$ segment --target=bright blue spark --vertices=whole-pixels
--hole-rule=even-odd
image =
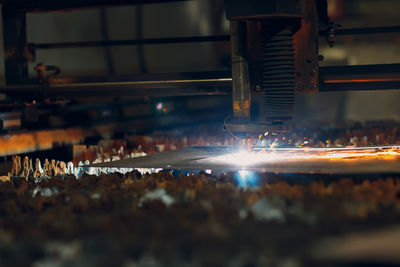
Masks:
[[[258,186],[258,175],[254,172],[243,169],[239,171],[238,170],[235,174],[234,172],[234,177],[239,187],[248,187],[252,188]]]

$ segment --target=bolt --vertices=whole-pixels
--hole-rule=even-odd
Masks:
[[[333,47],[333,46],[335,43],[336,39],[336,35],[334,33],[330,33],[327,38],[328,45],[331,47]]]
[[[302,91],[304,89],[304,85],[300,83],[300,84],[297,85],[297,89],[300,91]]]
[[[319,61],[323,61],[324,60],[324,56],[322,55],[318,55],[318,59]]]
[[[312,84],[312,89],[315,90],[317,89],[317,84]]]
[[[311,76],[314,76],[316,74],[316,70],[314,68],[310,73]]]
[[[261,91],[261,86],[260,85],[256,85],[255,88],[256,91],[259,92]]]

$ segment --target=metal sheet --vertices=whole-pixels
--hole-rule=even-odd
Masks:
[[[249,152],[243,152],[239,151],[233,147],[223,146],[207,146],[203,147],[190,147],[142,157],[90,165],[87,167],[130,168],[143,168],[185,170],[239,171],[240,170],[246,170],[265,173],[289,173],[312,174],[381,173],[400,173],[400,147],[384,146],[380,147],[346,148],[282,148],[266,151],[259,149]]]

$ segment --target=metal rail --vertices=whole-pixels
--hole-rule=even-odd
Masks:
[[[29,43],[28,46],[32,49],[50,49],[73,48],[93,47],[114,46],[125,46],[148,45],[170,44],[179,43],[192,43],[215,42],[226,42],[230,41],[230,35],[214,35],[212,36],[197,36],[181,37],[159,38],[138,39],[118,40],[96,41],[74,42],[45,43]],[[335,30],[337,35],[348,35],[371,34],[377,34],[396,33],[400,32],[400,26],[389,26],[385,27],[369,27],[361,28],[339,29]],[[327,31],[320,31],[319,35],[325,35]]]
[[[376,65],[364,65],[344,66],[322,67],[320,69],[320,91],[344,91],[367,90],[385,90],[400,89],[400,64],[378,64]]]
[[[215,42],[225,42],[230,41],[230,35],[215,35],[213,36],[196,36],[182,37],[160,38],[139,39],[121,40],[93,41],[81,42],[71,42],[49,43],[42,43],[38,44],[32,43],[28,44],[29,47],[33,49],[49,49],[72,48],[92,47],[111,46],[124,46],[147,45],[167,44],[182,43],[192,43]]]
[[[336,32],[337,35],[351,35],[370,34],[381,34],[392,33],[396,33],[400,32],[400,26],[384,26],[380,27],[369,27],[357,28],[341,29],[337,29]]]
[[[82,83],[55,84],[37,85],[21,85],[0,87],[0,92],[6,93],[20,97],[24,94],[32,94],[49,97],[83,97],[96,95],[97,96],[114,96],[118,95],[129,96],[179,96],[202,95],[214,95],[229,94],[231,90],[230,87],[232,82],[232,78],[217,78],[215,79],[203,79],[181,80],[140,81],[124,82],[104,82]]]
[[[187,0],[67,0],[69,1],[59,0],[55,1],[51,0],[0,0],[0,4],[11,6],[16,9],[26,12],[46,12],[60,10],[67,10],[87,8],[95,8],[120,6],[139,5],[148,4],[163,3],[174,2],[189,1]]]
[[[209,72],[207,73],[185,73],[157,75],[144,75],[130,77],[130,80],[120,81],[81,82],[85,79],[67,78],[50,80],[48,84],[38,85],[17,85],[0,87],[0,93],[5,93],[19,98],[39,96],[52,97],[68,97],[103,96],[116,96],[120,95],[129,96],[174,96],[209,95],[222,95],[231,94],[232,80],[229,72]],[[325,67],[320,67],[320,91],[370,90],[377,90],[400,89],[400,64],[381,64],[379,65],[343,66]]]

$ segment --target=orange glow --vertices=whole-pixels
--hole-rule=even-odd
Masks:
[[[378,82],[395,81],[400,81],[400,78],[368,78],[364,79],[360,79],[344,80],[328,80],[322,82],[324,83],[352,83],[369,82]]]
[[[328,160],[335,161],[386,160],[400,160],[400,146],[385,146],[383,147],[356,147],[334,148],[279,148],[271,150],[253,151],[241,151],[236,153],[220,156],[215,158],[216,161],[232,164],[245,167],[264,163],[276,163],[284,161],[286,162],[291,161],[309,161]]]
[[[41,130],[33,132],[27,132],[17,133],[10,135],[5,135],[0,137],[0,155],[9,155],[29,152],[41,150],[52,149],[54,144],[68,144],[77,143],[83,140],[86,135],[85,131],[80,129],[70,128],[69,129],[57,130]]]

